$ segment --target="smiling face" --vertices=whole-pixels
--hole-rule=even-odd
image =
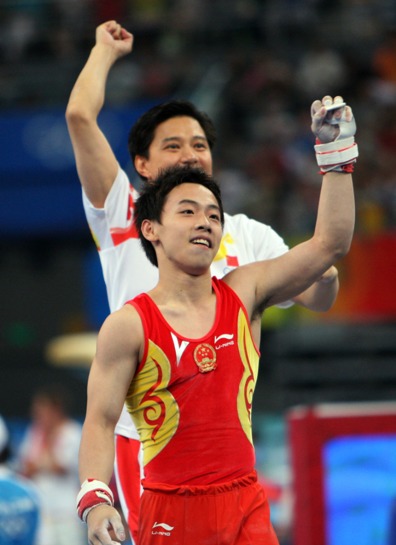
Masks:
[[[151,180],[158,176],[159,171],[175,165],[198,167],[205,171],[208,174],[212,175],[212,156],[208,142],[204,131],[196,119],[186,116],[177,116],[169,119],[159,124],[156,129],[153,140],[150,145],[149,149],[148,158],[141,156],[135,156],[135,168],[142,177]]]
[[[202,185],[195,183],[184,183],[171,190],[167,197],[162,211],[161,222],[146,220],[141,227],[145,237],[153,243],[156,250],[159,267],[170,263],[177,268],[191,274],[198,275],[208,270],[218,250],[222,234],[221,214],[218,201],[212,192]]]

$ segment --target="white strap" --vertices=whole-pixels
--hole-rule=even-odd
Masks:
[[[337,165],[341,165],[349,163],[355,160],[358,156],[358,147],[356,143],[353,146],[345,150],[323,154],[316,154],[317,163],[320,167],[324,166]]]
[[[353,136],[339,140],[336,140],[328,143],[316,144],[314,148],[316,152],[326,152],[337,151],[341,148],[347,148],[353,145],[355,142],[354,136]]]
[[[314,146],[315,149],[317,162],[320,167],[324,167],[334,165],[341,165],[354,162],[358,156],[358,147],[353,137],[349,137],[340,141],[340,140],[324,144],[318,144]]]
[[[95,491],[97,496],[104,499],[108,500],[108,495],[101,493],[101,489],[102,490],[106,491],[111,498],[114,504],[114,497],[112,492],[108,485],[101,481],[97,480],[88,480],[88,479],[84,481],[78,494],[76,502],[78,507],[81,500],[85,494],[91,491]]]

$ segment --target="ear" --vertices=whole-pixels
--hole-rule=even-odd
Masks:
[[[136,155],[134,161],[134,166],[138,174],[142,177],[148,179],[150,178],[150,172],[147,166],[148,159],[144,156]]]
[[[158,240],[158,236],[156,226],[157,228],[157,222],[148,219],[144,219],[141,225],[141,230],[143,237],[149,241],[154,242]]]

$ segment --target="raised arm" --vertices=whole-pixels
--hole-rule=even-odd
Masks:
[[[354,142],[353,135],[355,131],[355,127],[353,119],[349,119],[350,110],[333,110],[334,114],[327,124],[321,116],[320,112],[323,107],[322,101],[316,101],[312,106],[313,121],[312,129],[317,138],[317,144],[315,148],[318,153],[317,157],[319,165],[322,169],[322,173],[327,170],[330,171],[335,167],[329,163],[328,157],[332,157],[340,149],[345,146],[344,152],[345,156],[342,160],[354,160],[353,156],[355,147]],[[306,290],[292,300],[304,307],[314,311],[325,311],[329,310],[335,301],[338,293],[339,287],[338,270],[332,265],[323,275]],[[322,100],[333,106],[343,102],[341,97],[336,97],[333,105],[330,97],[328,96]],[[340,117],[344,111],[344,117],[343,122],[339,126]],[[327,145],[334,149],[326,150],[322,149]],[[341,170],[341,166],[335,169]],[[341,144],[343,142],[347,144]]]
[[[309,286],[332,265],[348,253],[351,244],[354,227],[354,196],[351,174],[329,172],[323,176],[322,186],[315,230],[313,237],[307,241],[294,247],[286,254],[266,264],[266,279],[264,284],[258,277],[256,298],[259,308],[263,305],[267,307],[292,297],[304,290]]]
[[[337,297],[339,289],[339,284],[338,271],[335,266],[331,266],[328,270],[305,291],[293,298],[294,302],[312,311],[319,312],[326,312],[332,307]]]
[[[127,306],[107,317],[98,335],[96,354],[91,367],[88,384],[86,416],[83,427],[79,458],[79,473],[82,486],[78,499],[78,514],[88,525],[88,541],[108,545],[112,544],[109,529],[113,530],[121,540],[125,537],[120,517],[113,505],[112,493],[108,486],[112,476],[114,460],[114,430],[122,409],[128,388],[132,380],[140,354],[144,336],[140,318],[133,307]]]
[[[72,90],[66,110],[66,120],[74,151],[78,173],[81,183],[88,198],[95,207],[103,207],[107,195],[117,174],[118,164],[113,152],[105,136],[96,122],[104,103],[106,82],[111,68],[117,60],[131,52],[133,43],[133,36],[114,21],[109,21],[96,28],[96,42],[83,69],[80,74]]]
[[[349,251],[354,229],[355,207],[351,172],[357,156],[357,149],[353,136],[356,128],[351,109],[346,106],[329,113],[325,107],[329,99],[332,104],[332,97],[324,97],[323,102],[317,101],[312,106],[313,131],[318,139],[315,148],[319,165],[323,174],[322,186],[314,235],[311,239],[293,248],[279,258],[243,267],[232,272],[227,280],[240,295],[252,317],[256,311],[294,297],[305,290],[321,277],[334,264]],[[248,286],[255,286],[254,291]]]

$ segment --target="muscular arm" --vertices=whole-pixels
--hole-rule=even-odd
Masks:
[[[339,281],[337,268],[335,266],[331,266],[323,275],[306,290],[297,296],[293,298],[294,302],[312,311],[321,312],[325,312],[331,308],[335,301],[339,290]]]
[[[133,307],[126,306],[108,317],[104,323],[99,333],[97,343],[97,350],[90,371],[88,383],[86,416],[83,428],[79,458],[79,473],[81,482],[88,478],[94,478],[108,483],[112,476],[114,457],[114,428],[121,412],[128,388],[133,377],[140,354],[140,349],[143,344],[143,332],[140,318]]]
[[[224,278],[231,285],[240,296],[252,318],[255,319],[264,308],[292,298],[305,290],[323,274],[335,263],[348,252],[353,234],[355,213],[352,175],[334,172],[329,172],[323,176],[322,187],[315,230],[313,237],[307,241],[296,246],[285,254],[277,258],[248,265],[235,270]]]
[[[267,299],[267,306],[279,302],[279,296],[282,291],[295,290],[299,293],[309,285],[348,252],[352,240],[355,216],[353,184],[351,175],[334,172],[329,172],[323,176],[322,188],[320,198],[316,225],[313,237],[308,241],[298,245],[285,255],[270,264],[271,279],[274,283],[263,299]],[[260,282],[258,295],[260,300],[264,294],[260,291],[264,283]],[[279,278],[274,277],[274,272]],[[265,286],[266,291],[269,286]]]
[[[89,375],[86,417],[83,426],[79,457],[79,472],[81,483],[88,479],[94,479],[109,484],[112,475],[114,460],[114,429],[122,409],[126,395],[140,357],[144,343],[144,336],[140,318],[133,307],[127,306],[110,315],[104,323],[98,335],[97,349]],[[104,545],[113,545],[115,537],[116,541],[126,539],[119,512],[109,505],[104,504],[96,507],[90,511],[87,518],[89,542]]]
[[[341,96],[333,98],[327,94],[322,100],[315,100],[311,107],[312,124],[311,128],[316,138],[315,152],[318,164],[325,180],[322,189],[315,234],[312,241],[319,240],[332,220],[331,213],[331,207],[328,203],[328,197],[331,193],[328,188],[329,180],[338,180],[337,173],[342,175],[353,170],[349,166],[355,162],[358,152],[354,137],[356,127],[351,108],[345,104]],[[337,269],[333,266],[333,260],[330,268],[315,279],[311,285],[294,297],[294,301],[312,310],[321,311],[328,310],[334,302],[337,295],[339,286]],[[347,200],[347,206],[351,204],[350,213],[354,215],[354,200]],[[342,219],[342,215],[337,217],[338,209],[337,207],[332,210],[335,214],[334,220]],[[344,208],[344,203],[340,201],[333,195],[334,203],[338,202],[340,207]],[[326,234],[330,234],[330,240],[335,231],[331,230]],[[352,190],[351,179],[346,179]],[[339,182],[334,182],[338,187]],[[335,220],[332,227],[336,226]]]
[[[106,83],[111,67],[121,57],[127,54],[132,50],[133,36],[114,21],[110,21],[99,26],[96,31],[96,42],[85,65],[74,86],[69,99],[66,112],[66,120],[74,151],[78,173],[81,183],[88,198],[95,207],[103,207],[107,195],[117,174],[118,164],[113,152],[105,136],[98,125],[97,118],[104,104]]]

